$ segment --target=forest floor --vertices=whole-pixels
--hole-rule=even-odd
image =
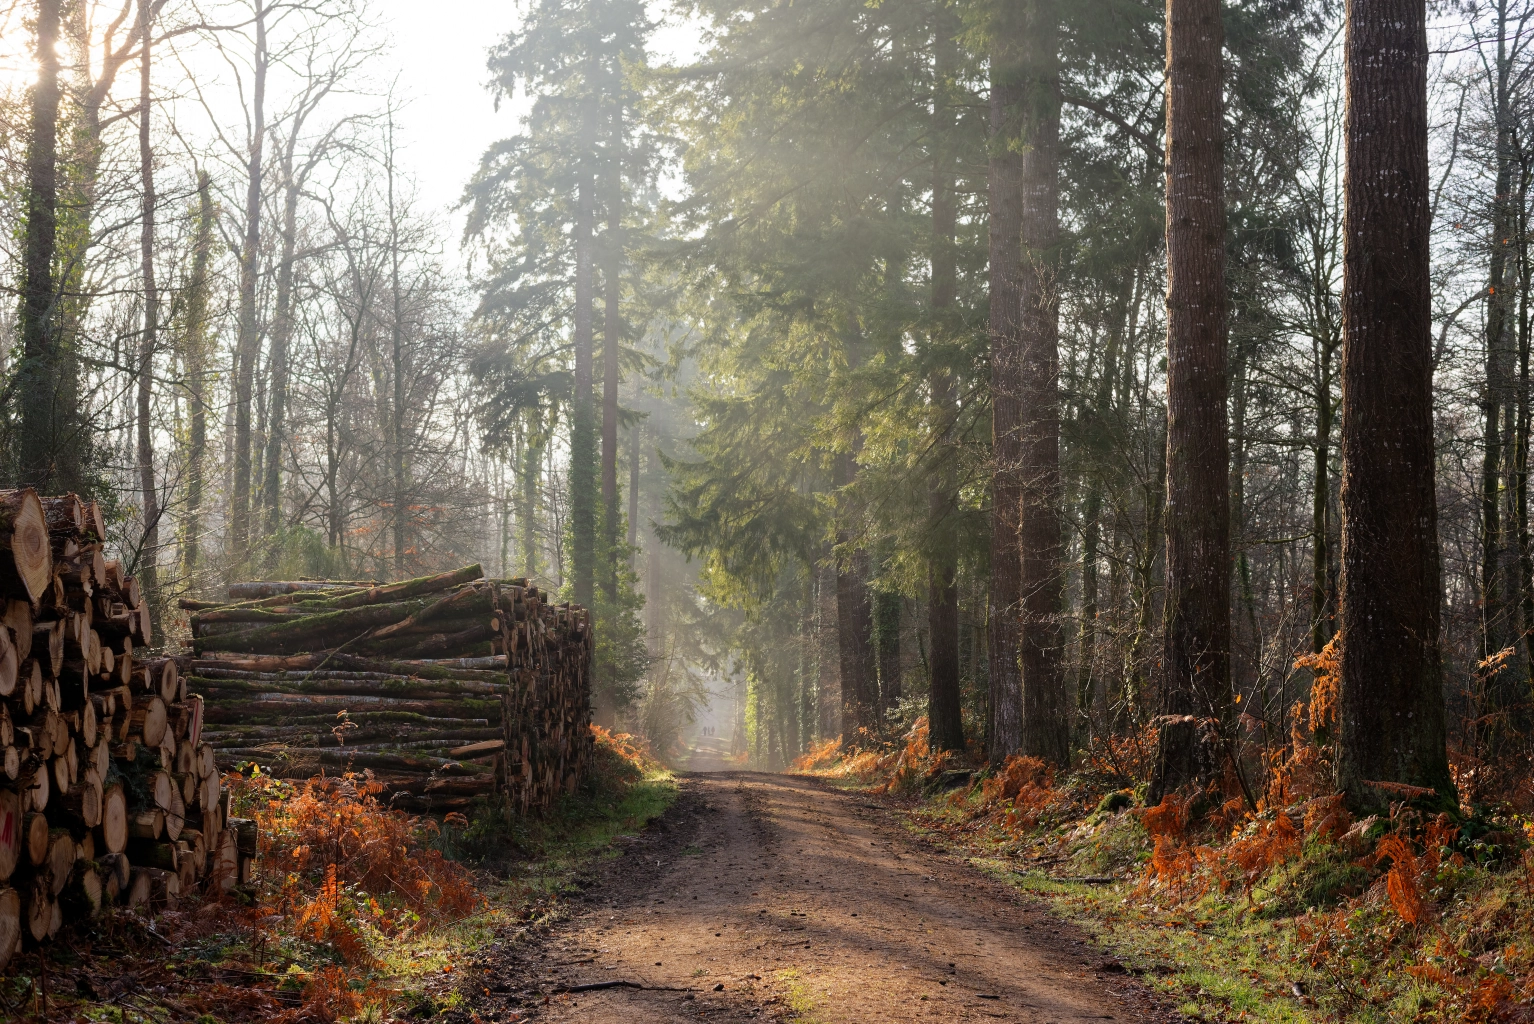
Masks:
[[[621,854],[594,868],[561,920],[536,937],[483,950],[466,965],[482,992],[467,1004],[480,1022],[534,1020],[637,1024],[665,1021],[793,1021],[802,1024],[871,1024],[883,1021],[1171,1021],[1185,1018],[1074,928],[1051,915],[1043,904],[913,834],[895,808],[805,777],[728,770],[719,744],[707,742],[691,751],[674,805],[639,835],[620,837]]]

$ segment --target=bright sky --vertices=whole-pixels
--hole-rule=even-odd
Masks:
[[[517,132],[521,104],[496,110],[485,84],[488,74],[485,68],[485,52],[518,23],[520,5],[509,0],[373,0],[393,46],[389,60],[399,68],[401,90],[411,101],[403,115],[401,139],[408,149],[403,162],[417,179],[423,203],[445,213],[459,198],[488,144]],[[684,60],[695,54],[700,42],[696,27],[666,22],[651,39],[657,61]],[[454,235],[448,242],[456,247],[462,217],[451,217]],[[664,6],[657,1],[651,17],[661,18]]]
[[[508,32],[517,21],[516,5],[505,0],[374,0],[394,49],[387,59],[398,67],[401,91],[411,101],[402,114],[400,140],[406,149],[402,162],[417,179],[423,203],[443,212],[458,200],[482,153],[490,143],[517,131],[516,113],[505,106],[497,113],[486,88],[485,51]],[[462,220],[453,217],[455,231]]]

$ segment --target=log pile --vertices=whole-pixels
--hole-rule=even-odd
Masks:
[[[285,581],[235,584],[226,603],[182,602],[192,613],[191,686],[207,697],[205,738],[224,767],[252,761],[282,777],[307,778],[325,771],[371,771],[391,807],[438,813],[460,809],[498,792],[523,814],[546,808],[559,793],[573,790],[589,760],[589,624],[582,608],[550,604],[543,593],[523,580],[487,580],[478,564],[451,572],[392,584]]]
[[[0,969],[23,941],[42,942],[69,920],[93,919],[107,901],[136,905],[164,903],[203,881],[229,888],[251,870],[252,842],[242,856],[238,822],[230,822],[213,751],[202,739],[203,702],[189,693],[175,659],[143,657],[152,639],[150,613],[133,578],[103,554],[104,523],[99,507],[71,495],[43,498],[27,489],[0,492],[0,831]]]

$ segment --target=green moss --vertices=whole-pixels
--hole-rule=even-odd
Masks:
[[[1263,901],[1262,912],[1270,916],[1291,916],[1312,909],[1323,910],[1332,908],[1342,901],[1362,894],[1377,875],[1375,871],[1356,862],[1349,852],[1329,843],[1308,842],[1300,858],[1273,870],[1258,886],[1271,897]]]

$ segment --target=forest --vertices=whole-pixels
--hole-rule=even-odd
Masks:
[[[1016,828],[1068,821],[1056,779],[1143,815],[1150,872],[1167,885],[1203,870],[1197,828],[1264,837],[1389,821],[1392,900],[1407,857],[1437,859],[1437,838],[1534,833],[1534,526],[1530,512],[1534,4],[1526,0],[1080,0],[519,1],[509,34],[463,24],[460,52],[516,126],[462,170],[460,199],[446,214],[423,200],[400,111],[434,98],[401,94],[394,69],[411,58],[383,0],[10,0],[0,4],[0,232],[11,299],[0,303],[0,486],[97,501],[115,554],[166,642],[190,638],[187,610],[245,580],[401,581],[468,565],[592,611],[594,721],[682,764],[718,734],[718,765],[965,790]]]
[[[518,129],[466,169],[457,225],[424,208],[400,156],[387,13],[360,0],[15,2],[5,11],[4,234],[17,299],[6,307],[1,451],[6,482],[102,500],[114,541],[164,624],[175,629],[176,601],[240,577],[401,578],[478,559],[499,576],[529,576],[598,614],[597,716],[672,746],[713,694],[735,709],[737,746],[775,768],[831,737],[895,737],[926,715],[938,746],[1061,764],[1190,714],[1203,723],[1157,787],[1282,744],[1315,673],[1295,665],[1338,639],[1346,737],[1355,715],[1405,708],[1413,753],[1390,765],[1361,752],[1363,777],[1455,793],[1449,770],[1524,758],[1534,666],[1534,560],[1528,515],[1530,7],[1515,3],[1434,5],[1398,81],[1351,81],[1345,10],[1301,1],[1198,8],[1219,45],[1188,51],[1187,145],[1178,144],[1176,26],[1147,4],[927,3],[751,5],[526,4],[509,36],[480,42],[490,94],[517,110]],[[1410,88],[1414,136],[1376,154],[1358,94]],[[1404,179],[1363,194],[1359,160]]]

